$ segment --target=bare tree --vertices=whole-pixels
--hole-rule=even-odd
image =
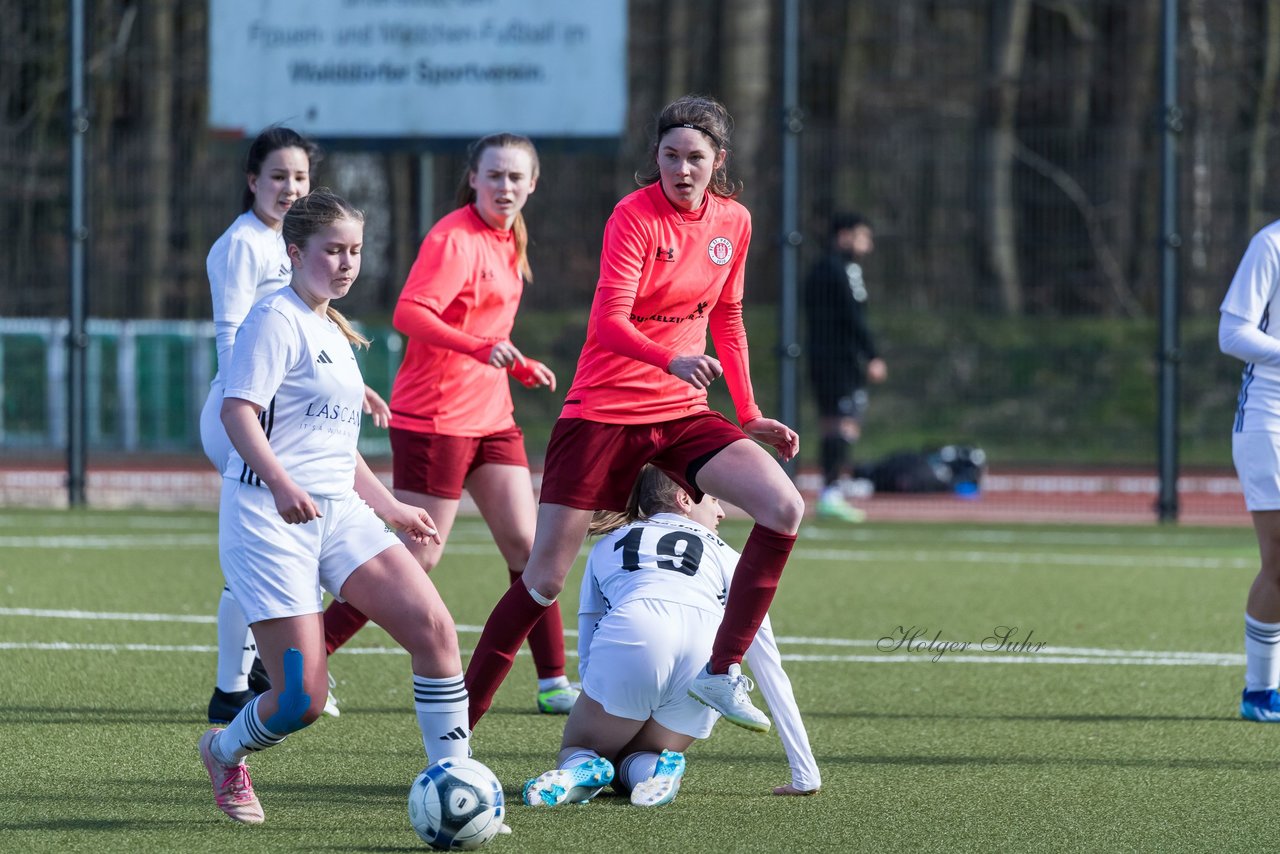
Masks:
[[[1030,11],[1030,0],[997,0],[993,5],[991,48],[989,119],[981,166],[985,178],[984,207],[986,261],[996,283],[1002,309],[1007,315],[1022,314],[1024,299],[1017,245],[1017,213],[1013,178],[1018,144],[1016,126],[1018,97]]]
[[[174,0],[147,0],[148,7],[143,13],[149,50],[148,85],[144,90],[143,121],[147,131],[144,137],[146,155],[141,164],[141,183],[145,189],[145,227],[141,258],[144,316],[153,318],[164,317],[170,283],[169,260],[169,235],[174,204],[172,180],[173,168],[173,125],[175,57],[175,29]]]
[[[1277,79],[1280,75],[1280,0],[1266,0],[1262,12],[1264,19],[1263,58],[1261,74],[1255,101],[1253,126],[1248,149],[1248,173],[1246,193],[1247,226],[1251,234],[1274,217],[1263,209],[1262,198],[1268,179],[1267,160],[1266,156],[1269,138],[1274,131],[1267,117],[1272,116],[1276,101]]]

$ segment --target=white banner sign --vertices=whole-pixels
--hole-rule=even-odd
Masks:
[[[368,137],[467,138],[498,131],[555,137],[605,137],[621,135],[626,105],[626,0],[210,0],[210,125],[217,129],[252,134],[276,122],[319,137]]]

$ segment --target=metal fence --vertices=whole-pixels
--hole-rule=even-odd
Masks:
[[[527,292],[515,340],[568,378],[584,331],[603,223],[645,158],[649,120],[671,96],[694,90],[724,99],[738,121],[731,164],[756,223],[747,288],[755,383],[765,409],[777,411],[779,378],[778,315],[783,245],[780,164],[787,119],[799,119],[798,275],[819,258],[833,213],[858,209],[876,225],[877,251],[865,262],[873,327],[890,368],[890,381],[874,389],[857,455],[863,460],[956,442],[984,447],[994,473],[1050,469],[1152,471],[1156,461],[1160,222],[1160,0],[895,0],[799,1],[799,112],[783,115],[782,2],[775,0],[631,0],[629,133],[608,143],[538,140],[544,176],[528,207],[535,278]],[[207,7],[173,0],[107,0],[89,5],[87,158],[89,312],[96,330],[178,320],[200,330],[210,311],[203,265],[206,250],[237,212],[243,143],[207,131]],[[1179,173],[1182,346],[1179,449],[1184,464],[1217,472],[1230,468],[1228,429],[1239,367],[1216,352],[1216,307],[1251,232],[1280,211],[1268,169],[1279,157],[1275,103],[1280,67],[1277,8],[1264,0],[1180,0],[1176,60],[1182,95]],[[0,225],[12,239],[13,267],[0,299],[6,329],[46,329],[4,334],[3,453],[7,461],[58,456],[64,443],[55,342],[68,308],[67,5],[0,0]],[[463,141],[406,140],[372,147],[329,142],[316,180],[350,196],[368,214],[365,272],[343,311],[383,329],[424,229],[450,207]],[[96,458],[196,452],[193,410],[205,346],[189,350],[135,336],[135,355],[126,359],[125,333],[93,332],[90,446]],[[535,460],[558,407],[550,397],[518,394],[516,407]],[[811,395],[801,387],[799,429],[808,437],[816,424]],[[136,428],[119,420],[135,393]],[[807,471],[816,461],[807,442],[801,463]]]

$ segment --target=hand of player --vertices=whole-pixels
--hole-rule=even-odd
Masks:
[[[668,366],[668,372],[698,389],[705,389],[717,378],[723,374],[723,370],[718,360],[704,354],[698,355],[678,356],[672,360]]]
[[[883,382],[887,379],[887,366],[883,359],[877,358],[873,358],[867,363],[866,370],[867,380],[875,385]]]
[[[554,392],[556,388],[556,377],[553,371],[545,364],[531,358],[525,357],[523,363],[514,363],[508,367],[509,374],[527,388],[548,387],[550,391]]]
[[[522,353],[509,341],[498,341],[491,347],[488,358],[488,364],[495,367],[508,368],[515,363],[523,364],[526,360]]]
[[[439,545],[441,542],[436,525],[427,511],[420,507],[397,501],[387,508],[382,518],[387,525],[416,543],[423,544],[433,541]]]
[[[820,788],[806,790],[797,788],[791,783],[786,785],[773,788],[773,794],[781,796],[807,796],[819,794]]]
[[[774,448],[783,460],[790,460],[798,454],[799,448],[799,438],[796,432],[779,421],[759,416],[743,425],[743,429],[748,436]]]
[[[366,385],[364,393],[363,408],[364,413],[371,416],[375,426],[386,429],[391,419],[391,413],[388,405],[375,390]]]
[[[290,479],[286,479],[272,487],[271,492],[278,511],[284,521],[289,524],[304,524],[322,516],[310,495]]]

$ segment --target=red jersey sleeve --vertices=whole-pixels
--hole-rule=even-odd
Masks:
[[[743,318],[743,305],[745,262],[750,233],[748,228],[742,250],[733,261],[734,268],[719,301],[710,313],[709,328],[730,394],[734,402],[739,424],[743,425],[761,416],[762,412],[755,402],[749,367],[748,343]]]
[[[393,317],[393,326],[403,334],[430,344],[470,355],[485,363],[494,342],[468,333],[451,325],[441,317],[441,312],[457,297],[470,275],[470,257],[460,249],[448,232],[442,235],[429,234],[422,245],[399,298]]]
[[[638,330],[630,320],[647,252],[647,243],[643,234],[643,223],[619,209],[608,221],[604,232],[600,276],[593,302],[591,315],[599,344],[608,351],[649,364],[666,371],[672,360],[679,354],[653,341]]]

